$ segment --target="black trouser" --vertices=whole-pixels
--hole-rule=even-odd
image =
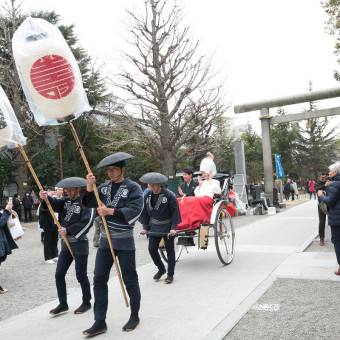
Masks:
[[[148,249],[151,257],[155,265],[157,266],[159,270],[164,271],[165,271],[165,267],[161,259],[159,252],[158,253],[159,243],[163,237],[161,236],[150,236]],[[171,277],[172,276],[174,275],[175,263],[175,256],[174,243],[175,237],[164,237],[164,242],[167,254],[168,262],[168,273]]]
[[[318,208],[319,224],[319,237],[323,239],[325,238],[325,228],[326,218],[326,214],[323,213],[318,204]]]
[[[293,190],[289,191],[291,192],[292,200],[296,199],[294,197],[295,191]]]
[[[105,320],[108,306],[108,283],[110,271],[113,264],[113,258],[109,248],[99,248],[96,255],[94,274],[94,295],[95,299],[94,308],[94,320]],[[138,275],[136,269],[135,254],[135,250],[114,250],[115,254],[118,259],[121,271],[123,281],[130,299],[131,313],[132,315],[137,316],[140,308],[141,295],[139,286]]]
[[[26,224],[28,221],[31,222],[32,222],[32,208],[28,208],[24,207],[25,220]],[[26,218],[29,217],[29,220]]]
[[[334,246],[335,251],[336,255],[337,261],[340,267],[340,226],[334,226],[336,227],[331,226],[331,232],[332,236],[331,240]]]
[[[55,229],[49,230],[51,229],[44,230],[44,236],[43,240],[44,244],[44,254],[45,260],[49,260],[58,257],[58,250],[57,246],[58,242],[58,230],[56,226],[55,225]]]
[[[66,282],[65,277],[68,270],[74,259],[68,249],[67,251],[62,251],[60,252],[55,275],[58,296],[60,303],[66,303],[67,301]],[[77,279],[81,286],[82,292],[82,298],[83,302],[89,302],[91,299],[91,293],[89,280],[87,274],[87,269],[88,255],[79,255],[74,253],[75,265],[76,275]]]
[[[15,210],[17,209],[13,209],[18,215],[19,221],[21,222],[22,217],[21,213],[21,209]]]
[[[314,198],[315,200],[316,198],[316,192],[315,191],[311,191],[309,192],[310,196],[310,200],[311,199],[313,194]]]

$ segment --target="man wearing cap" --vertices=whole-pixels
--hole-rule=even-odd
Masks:
[[[184,169],[183,170],[183,175],[184,184],[183,182],[179,188],[178,186],[178,190],[180,197],[196,196],[195,195],[194,191],[197,186],[198,186],[198,182],[194,181],[192,177],[193,177],[193,170],[190,168],[186,168]]]
[[[177,226],[181,221],[177,200],[174,194],[170,191],[162,187],[162,183],[166,183],[167,179],[164,175],[154,172],[143,175],[140,179],[140,181],[149,185],[150,191],[144,196],[144,208],[140,218],[143,228],[142,233],[146,233],[148,225],[150,226],[149,245],[148,249],[151,257],[154,263],[158,268],[158,272],[154,275],[153,280],[158,281],[167,272],[158,252],[159,243],[163,236],[168,259],[168,273],[166,278],[164,281],[167,283],[173,283],[175,264],[174,238]],[[170,234],[169,238],[164,235]]]
[[[98,190],[99,197],[102,205],[96,209],[100,216],[105,216],[114,252],[119,261],[123,281],[130,299],[131,314],[129,319],[122,329],[124,331],[131,331],[136,328],[139,322],[139,313],[141,296],[136,268],[135,255],[135,246],[133,234],[134,225],[140,215],[143,208],[143,193],[139,185],[124,176],[126,169],[126,160],[134,157],[127,153],[119,152],[104,158],[98,165],[96,169],[106,167],[110,182],[99,185]],[[106,321],[106,316],[108,304],[108,283],[110,271],[113,264],[113,257],[109,247],[108,239],[103,224],[102,219],[100,217],[101,236],[95,262],[94,277],[94,294],[95,298],[94,311],[94,317],[95,321],[91,328],[84,331],[83,335],[92,336],[105,333],[107,329]],[[91,173],[86,176],[87,180],[87,191],[84,196],[83,203],[88,206],[98,206],[93,191],[93,185],[95,182],[95,176]]]
[[[40,198],[44,200],[48,198],[52,207],[55,212],[59,213],[62,228],[59,230],[59,234],[66,237],[68,241],[74,256],[75,262],[76,277],[81,286],[82,292],[82,303],[79,308],[74,311],[75,314],[81,314],[91,308],[91,296],[90,285],[87,273],[87,267],[89,251],[89,246],[87,236],[89,230],[93,223],[95,216],[95,209],[83,209],[81,203],[82,199],[80,195],[81,187],[87,185],[86,179],[77,177],[70,177],[60,181],[56,186],[64,188],[68,196],[59,198],[48,196],[46,191],[40,192]],[[58,260],[55,277],[59,301],[59,305],[50,311],[50,315],[57,315],[62,313],[68,311],[67,297],[65,276],[73,260],[73,258],[65,243],[63,241]],[[43,201],[41,204],[43,206],[47,204]]]

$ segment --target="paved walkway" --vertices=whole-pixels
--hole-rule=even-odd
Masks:
[[[175,280],[172,285],[167,285],[162,282],[153,282],[152,277],[155,272],[154,266],[150,264],[140,267],[138,271],[142,293],[141,322],[135,331],[127,334],[120,331],[129,316],[129,310],[125,307],[117,277],[111,280],[109,286],[109,308],[107,318],[108,332],[98,337],[102,339],[168,339],[204,339],[208,340],[221,339],[231,330],[278,277],[302,278],[340,281],[333,273],[337,266],[334,253],[302,252],[316,238],[317,214],[315,202],[311,201],[296,206],[242,227],[236,230],[236,253],[233,263],[225,268],[220,263],[213,245],[210,243],[207,251],[189,249],[190,253],[182,255],[176,266]],[[29,311],[6,320],[0,323],[0,339],[61,339],[66,340],[83,339],[82,331],[93,324],[93,311],[80,315],[74,315],[72,311],[77,308],[81,299],[80,292],[76,291],[70,295],[68,300],[70,311],[57,317],[51,317],[47,312],[58,304],[55,300]]]

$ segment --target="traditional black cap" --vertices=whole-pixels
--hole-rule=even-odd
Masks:
[[[113,154],[104,158],[104,159],[100,161],[97,167],[97,169],[109,166],[114,166],[121,167],[121,168],[126,166],[125,160],[133,158],[134,156],[124,152],[120,152]]]
[[[151,172],[144,175],[139,179],[142,183],[153,184],[160,184],[165,182],[169,179],[167,177],[159,173],[155,172]]]
[[[87,180],[83,178],[77,177],[69,177],[58,182],[55,186],[61,188],[65,188],[63,189],[82,187],[87,186]]]

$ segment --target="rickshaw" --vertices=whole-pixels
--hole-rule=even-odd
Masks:
[[[195,246],[195,240],[197,240],[198,249],[207,249],[209,243],[209,239],[213,238],[214,240],[216,251],[219,259],[223,265],[229,265],[233,260],[235,249],[235,232],[232,217],[234,214],[235,209],[233,204],[229,198],[229,193],[233,185],[233,174],[218,173],[212,178],[219,180],[221,185],[221,194],[217,195],[213,198],[211,215],[209,221],[205,220],[200,220],[194,225],[188,226],[182,225],[177,228],[177,242],[175,242],[176,261],[178,261],[184,249],[189,252],[188,248]],[[162,258],[167,262],[167,254],[165,248],[161,241],[159,248],[160,253]],[[181,214],[182,215],[181,205],[180,202],[181,198],[178,198]],[[192,197],[192,199],[200,199],[198,198]]]

